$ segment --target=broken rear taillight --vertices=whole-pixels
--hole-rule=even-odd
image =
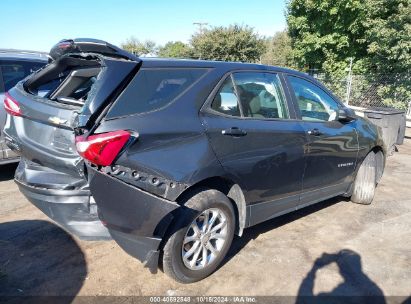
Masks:
[[[18,102],[9,95],[9,93],[7,93],[5,94],[4,103],[4,107],[7,113],[14,116],[21,116],[21,110]]]
[[[131,136],[129,132],[122,130],[92,135],[87,137],[83,136],[76,136],[76,147],[79,154],[84,158],[94,164],[103,166],[107,166],[111,165],[114,160],[118,155],[121,150],[128,141]]]

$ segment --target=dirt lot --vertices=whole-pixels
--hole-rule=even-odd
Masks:
[[[174,282],[161,272],[153,275],[138,262],[122,251],[113,241],[99,242],[88,242],[75,239],[53,223],[21,195],[12,179],[15,166],[1,167],[0,178],[0,295],[228,295],[306,295],[324,293],[336,295],[411,295],[411,130],[407,130],[407,137],[404,145],[399,147],[400,151],[388,159],[388,164],[372,205],[368,206],[356,205],[339,198],[320,203],[295,213],[286,215],[246,230],[243,237],[235,239],[227,260],[218,272],[203,281],[188,286]]]

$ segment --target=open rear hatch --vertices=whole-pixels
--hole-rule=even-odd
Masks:
[[[106,109],[114,100],[139,69],[140,62],[138,58],[114,46],[102,41],[89,39],[76,39],[74,40],[65,40],[53,47],[50,53],[52,60],[48,65],[20,83],[8,92],[5,99],[5,106],[8,113],[4,130],[5,140],[8,146],[22,156],[14,178],[22,193],[34,204],[50,217],[71,232],[84,239],[100,239],[109,238],[108,232],[98,219],[96,206],[90,194],[84,162],[75,149],[75,132],[88,131],[96,125]],[[51,88],[44,96],[44,87]]]

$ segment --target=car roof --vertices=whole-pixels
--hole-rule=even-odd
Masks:
[[[310,75],[306,73],[283,67],[266,65],[253,63],[233,62],[205,60],[185,59],[167,58],[147,57],[139,57],[142,62],[142,67],[155,68],[165,68],[169,67],[174,68],[214,68],[220,74],[224,74],[239,71],[262,71],[260,72],[268,71],[287,74],[303,78],[310,81],[320,87],[337,100],[339,98],[322,83]]]
[[[47,53],[27,50],[6,49],[0,49],[0,60],[10,60],[14,59],[25,60],[45,61],[49,60],[48,59]]]
[[[276,66],[272,66],[254,63],[234,62],[219,61],[207,60],[183,59],[168,58],[146,57],[139,57],[143,63],[143,67],[181,67],[212,68],[217,68],[225,70],[260,70],[273,71],[292,74],[299,75],[307,77],[308,74],[287,68]]]

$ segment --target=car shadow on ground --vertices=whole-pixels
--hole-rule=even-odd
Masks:
[[[14,175],[17,167],[17,163],[13,163],[11,164],[1,165],[0,176],[0,181],[5,181],[14,179]]]
[[[70,303],[80,290],[87,275],[87,268],[84,254],[74,239],[62,229],[50,222],[39,220],[23,220],[4,223],[0,223],[0,298],[9,302],[19,302],[19,298],[13,297],[38,296],[66,296],[59,299],[59,303]]]
[[[349,200],[342,197],[336,197],[331,199],[330,199],[301,209],[281,216],[264,222],[246,229],[244,231],[242,237],[235,236],[231,246],[221,266],[222,266],[230,260],[248,244],[251,240],[256,239],[259,235],[287,224],[311,214],[335,204],[341,202],[345,202]]]

